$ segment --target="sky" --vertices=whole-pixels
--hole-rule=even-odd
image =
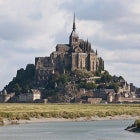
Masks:
[[[0,0],[0,90],[2,90],[16,75],[17,70],[21,68],[25,68],[27,64],[34,63],[36,57],[40,57],[49,56],[51,52],[55,50],[56,45],[59,44],[68,43],[69,37],[72,30],[73,15],[75,11],[76,17],[76,28],[77,32],[82,39],[86,40],[88,39],[91,43],[94,50],[98,50],[99,56],[103,58],[105,62],[105,69],[109,71],[113,75],[122,76],[130,83],[134,83],[138,87],[140,87],[140,0]]]

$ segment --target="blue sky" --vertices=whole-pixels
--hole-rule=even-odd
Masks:
[[[75,10],[76,16],[76,25],[78,34],[80,38],[87,39],[91,42],[93,49],[97,49],[99,54],[105,61],[105,69],[109,71],[113,75],[122,75],[129,83],[132,82],[137,86],[140,87],[140,0],[75,0],[9,0],[0,0],[0,67],[0,89],[3,89],[4,86],[9,83],[16,74],[17,69],[21,68],[25,68],[27,63],[34,63],[35,57],[42,56],[49,56],[50,53],[55,50],[56,43],[68,43],[68,40],[72,27],[73,14]]]

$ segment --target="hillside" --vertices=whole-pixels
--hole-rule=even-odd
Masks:
[[[32,89],[33,88],[38,88],[36,89],[42,88],[42,94],[43,98],[47,98],[52,102],[74,102],[74,99],[75,95],[79,96],[83,99],[90,95],[77,95],[79,90],[82,89],[90,90],[94,90],[102,88],[109,89],[113,89],[117,93],[121,84],[119,81],[124,80],[122,76],[118,76],[120,77],[110,75],[109,72],[100,70],[96,71],[94,75],[94,73],[83,70],[66,71],[65,73],[59,73],[51,74],[49,77],[48,82],[43,86],[45,87],[39,87],[36,82],[35,79],[35,68],[33,64],[27,64],[25,71],[22,67],[21,69],[17,71],[16,77],[14,77],[12,81],[7,85],[5,87],[8,93],[15,92],[17,96],[22,93],[26,93]],[[88,80],[91,80],[92,77],[92,81],[89,82]]]

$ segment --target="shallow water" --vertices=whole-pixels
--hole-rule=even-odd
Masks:
[[[140,134],[135,133],[126,131],[124,130],[127,126],[131,125],[134,121],[130,120],[110,120],[108,121],[99,121],[79,122],[56,122],[44,123],[26,124],[16,125],[6,126],[0,127],[0,140],[140,140]]]

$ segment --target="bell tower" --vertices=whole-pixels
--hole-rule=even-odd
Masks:
[[[72,32],[69,38],[69,45],[72,47],[77,46],[79,41],[79,37],[77,33],[76,32],[76,28],[75,19],[75,15],[74,13],[73,25]]]

